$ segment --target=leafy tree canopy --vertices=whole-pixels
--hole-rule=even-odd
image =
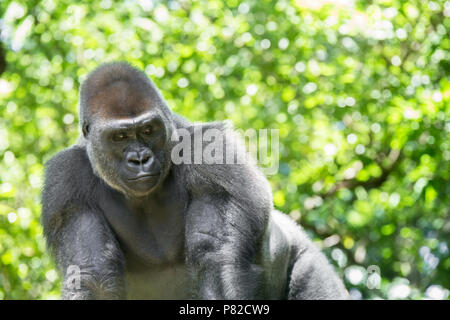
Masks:
[[[0,299],[34,298],[43,299],[59,297],[60,279],[46,249],[39,220],[43,165],[55,153],[75,142],[79,131],[77,110],[79,85],[89,71],[106,61],[126,60],[144,70],[157,84],[173,110],[195,121],[231,119],[237,128],[279,128],[280,140],[280,171],[269,178],[273,188],[275,206],[300,222],[323,249],[342,276],[353,298],[448,298],[450,284],[449,230],[450,192],[449,50],[450,2],[411,0],[338,1],[270,0],[127,1],[7,0],[0,3]]]

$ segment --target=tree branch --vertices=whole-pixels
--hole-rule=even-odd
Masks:
[[[402,156],[401,150],[392,149],[386,158],[390,161],[390,165],[383,168],[382,163],[377,162],[380,167],[382,167],[382,172],[380,176],[364,181],[360,181],[355,179],[355,178],[339,182],[332,187],[329,191],[322,195],[323,198],[327,198],[333,195],[342,189],[348,189],[352,190],[359,186],[361,186],[367,189],[375,188],[379,187],[387,180],[389,176],[395,169],[399,163]]]
[[[1,41],[0,43],[0,76],[6,69],[6,59],[4,50]]]

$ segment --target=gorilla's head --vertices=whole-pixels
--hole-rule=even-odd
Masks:
[[[170,169],[170,150],[169,141],[173,126],[172,115],[164,100],[150,79],[143,73],[125,63],[109,63],[101,66],[92,72],[83,83],[80,93],[80,120],[89,158],[95,173],[104,180],[107,184],[131,197],[141,197],[147,195],[159,187]]]

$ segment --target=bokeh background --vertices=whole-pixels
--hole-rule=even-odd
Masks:
[[[132,1],[1,0],[0,9],[0,299],[42,299],[59,298],[60,278],[45,247],[40,220],[40,196],[44,164],[54,154],[75,142],[79,131],[77,110],[79,86],[86,74],[102,62],[126,60],[144,70],[157,84],[173,110],[195,121],[230,119],[240,129],[274,128],[280,130],[280,168],[278,174],[269,177],[274,193],[274,205],[301,223],[310,235],[323,249],[343,279],[352,297],[356,299],[448,299],[450,284],[449,232],[450,188],[450,111],[449,49],[450,1],[394,0],[357,1],[268,0]]]

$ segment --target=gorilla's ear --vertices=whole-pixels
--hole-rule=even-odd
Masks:
[[[89,125],[88,123],[84,123],[82,127],[82,131],[84,138],[87,138],[87,136],[89,132]]]

